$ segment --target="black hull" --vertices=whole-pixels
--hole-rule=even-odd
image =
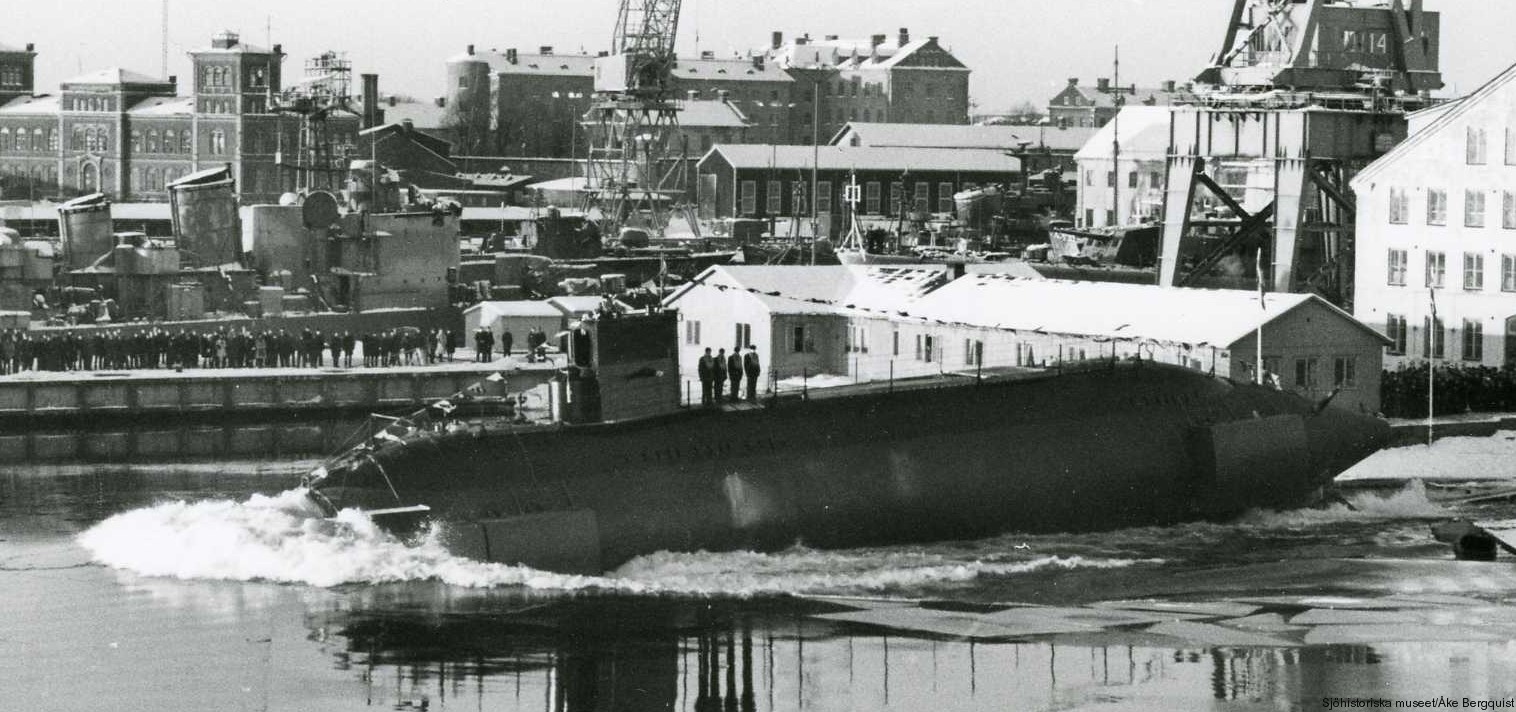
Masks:
[[[1299,503],[1334,475],[1384,444],[1389,428],[1381,421],[1329,409],[1317,415],[1308,401],[1272,390],[1238,385],[1175,367],[1127,365],[977,384],[784,402],[747,410],[695,411],[623,423],[519,428],[455,434],[383,449],[356,466],[336,471],[315,486],[336,505],[375,509],[422,504],[446,522],[458,551],[486,559],[567,570],[602,570],[651,552],[783,548],[799,542],[822,548],[965,538],[1009,531],[1078,531],[1164,523]]]

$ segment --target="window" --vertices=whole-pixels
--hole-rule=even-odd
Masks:
[[[1463,253],[1464,273],[1463,285],[1465,290],[1474,291],[1483,291],[1483,283],[1484,262],[1482,254],[1474,253]]]
[[[1465,190],[1465,227],[1485,227],[1485,196],[1482,190]]]
[[[1135,171],[1128,173],[1128,188],[1132,189],[1136,189],[1138,186],[1138,175]]]
[[[1108,171],[1106,174],[1106,181],[1107,187],[1116,187],[1116,175],[1115,171]]]
[[[832,209],[831,183],[828,181],[819,181],[817,187],[816,207],[818,212],[823,215],[830,214]]]
[[[892,355],[898,357],[900,354],[900,335],[898,331],[892,331]]]
[[[1094,210],[1087,208],[1084,215],[1084,220],[1083,227],[1094,227]]]
[[[913,210],[919,212],[925,212],[929,210],[930,194],[930,183],[919,181],[914,184],[914,199]]]
[[[47,134],[47,143],[49,151],[58,151],[60,140],[57,129],[49,128]]]
[[[146,151],[150,153],[157,153],[161,151],[160,134],[156,129],[150,129],[147,133]]]
[[[1392,188],[1390,189],[1389,220],[1390,224],[1407,224],[1408,220],[1409,206],[1408,197],[1404,188]]]
[[[1318,359],[1313,357],[1295,359],[1295,377],[1294,384],[1296,388],[1308,390],[1315,388],[1317,381]]]
[[[982,341],[970,339],[965,339],[964,343],[965,351],[964,361],[966,366],[979,367],[983,366],[983,356],[984,346]]]
[[[1516,129],[1510,128],[1505,129],[1505,165],[1516,165]]]
[[[167,129],[164,134],[163,143],[163,152],[172,153],[177,151],[179,147],[177,142],[175,129]]]
[[[879,182],[868,182],[865,187],[865,211],[869,214],[880,214],[881,192],[881,186]]]
[[[938,204],[937,211],[941,213],[953,213],[956,208],[954,201],[954,190],[952,182],[941,182],[938,186]]]
[[[46,145],[43,132],[41,128],[34,128],[32,134],[31,149],[34,151],[43,151]]]
[[[1483,361],[1483,327],[1480,321],[1465,319],[1463,323],[1462,354],[1463,361],[1478,362]]]
[[[1406,353],[1407,341],[1407,325],[1405,317],[1401,315],[1389,314],[1386,319],[1386,336],[1392,343],[1388,348],[1390,354],[1402,355]]]
[[[1508,191],[1502,191],[1502,227],[1505,229],[1516,229],[1516,192]]]
[[[904,183],[899,181],[895,181],[890,183],[890,199],[889,203],[886,207],[886,214],[893,215],[903,211],[905,206],[904,201]]]
[[[756,181],[750,180],[746,180],[741,182],[740,211],[742,215],[752,215],[757,213],[757,186]]]
[[[140,153],[143,149],[143,136],[140,129],[134,129],[131,133],[131,148],[134,153]]]
[[[180,138],[179,151],[182,153],[188,154],[192,152],[192,133],[187,129],[181,133]]]
[[[1155,190],[1161,190],[1164,185],[1164,178],[1162,173],[1158,172],[1152,172],[1149,177],[1149,188]]]
[[[1407,251],[1402,249],[1389,249],[1388,254],[1388,271],[1387,284],[1391,286],[1405,286],[1408,258]]]
[[[776,215],[781,214],[783,193],[782,181],[776,180],[771,180],[766,182],[766,189],[765,212],[769,215]]]
[[[1441,252],[1434,252],[1428,251],[1426,255],[1426,287],[1431,288],[1440,288],[1444,287],[1445,267],[1445,254]]]
[[[686,336],[685,343],[688,345],[699,345],[701,342],[701,321],[686,321]]]
[[[866,328],[862,327],[849,327],[847,350],[850,353],[869,353],[869,348],[868,333]]]
[[[1334,376],[1333,383],[1335,388],[1353,388],[1357,386],[1356,375],[1356,357],[1335,357],[1334,362]]]
[[[1093,174],[1094,170],[1086,169],[1084,173],[1084,184],[1087,186],[1093,186],[1094,182]]]
[[[1501,290],[1505,292],[1516,292],[1516,255],[1502,255],[1502,267]]]
[[[816,350],[812,332],[809,326],[801,325],[792,327],[792,334],[791,349],[793,353],[815,353]]]
[[[739,350],[744,348],[752,343],[751,328],[751,324],[741,323],[734,324],[734,349]]]
[[[916,337],[916,360],[928,363],[933,362],[934,358],[935,345],[933,336],[929,335],[918,334]]]
[[[1116,215],[1114,210],[1108,209],[1105,212],[1105,225],[1110,226],[1116,225]]]
[[[1443,189],[1429,189],[1427,196],[1427,225],[1445,225],[1447,212],[1446,193]]]
[[[72,127],[70,149],[71,150],[77,151],[85,149],[84,130],[82,126],[76,126]]]
[[[220,155],[226,153],[226,139],[224,131],[217,129],[210,134],[210,152],[216,155]]]
[[[1466,164],[1471,165],[1481,165],[1487,163],[1486,140],[1486,130],[1482,128],[1468,127],[1466,131]]]
[[[1423,350],[1432,358],[1445,358],[1445,337],[1442,319],[1433,320],[1427,316],[1423,325],[1426,336],[1423,343]]]

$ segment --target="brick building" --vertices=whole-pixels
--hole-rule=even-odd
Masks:
[[[1049,101],[1048,118],[1050,123],[1056,126],[1101,128],[1114,117],[1122,106],[1165,106],[1194,100],[1195,96],[1188,85],[1180,85],[1170,79],[1158,87],[1116,86],[1107,78],[1099,78],[1094,89],[1080,84],[1078,78],[1070,78],[1066,87]]]
[[[593,105],[595,56],[582,53],[563,54],[546,45],[533,55],[514,50],[478,52],[471,45],[466,53],[447,61],[448,93],[443,102],[446,109],[444,126],[456,139],[460,153],[534,157],[584,157],[588,152],[588,140],[580,121]],[[745,119],[747,140],[766,142],[781,139],[788,130],[793,78],[761,56],[724,58],[707,51],[698,59],[680,59],[674,70],[674,93],[681,98],[729,101]]]
[[[277,44],[270,50],[242,43],[234,32],[216,34],[209,47],[190,52],[194,70],[189,96],[180,96],[176,77],[158,78],[119,68],[100,70],[62,82],[57,95],[37,94],[33,81],[34,51],[0,51],[0,137],[0,189],[5,196],[35,199],[102,192],[119,201],[166,201],[166,185],[179,177],[216,165],[230,165],[244,202],[272,202],[294,183],[275,163],[280,152],[294,146],[299,127],[296,119],[275,114],[272,99],[282,91],[281,66],[284,55]],[[337,111],[327,121],[339,143],[352,144],[358,128],[358,116]]]

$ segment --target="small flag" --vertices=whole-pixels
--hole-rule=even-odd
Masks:
[[[492,374],[486,378],[487,381],[494,382],[502,382],[505,378],[504,374],[496,372]]]

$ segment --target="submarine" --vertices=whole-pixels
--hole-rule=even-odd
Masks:
[[[1007,532],[1077,532],[1223,518],[1254,508],[1301,506],[1344,470],[1384,446],[1390,435],[1385,421],[1270,388],[1149,361],[1098,361],[1079,366],[969,378],[951,376],[837,387],[712,408],[681,407],[677,355],[677,314],[669,311],[585,321],[567,340],[570,363],[551,385],[553,415],[543,421],[389,427],[304,477],[309,496],[329,517],[352,507],[368,512],[383,526],[436,522],[450,551],[470,558],[569,573],[603,573],[641,555],[665,551],[779,550],[796,545],[835,548],[979,538]]]

